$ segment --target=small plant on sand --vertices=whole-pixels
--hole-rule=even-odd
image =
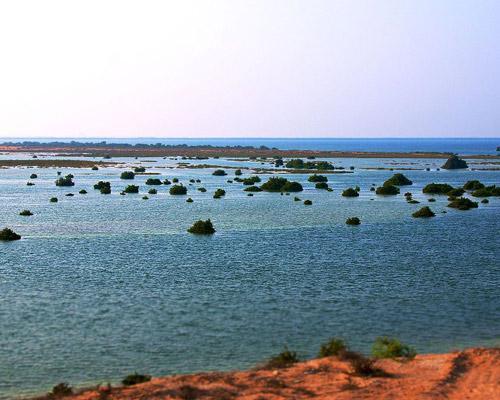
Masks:
[[[330,338],[329,341],[321,345],[320,350],[318,356],[321,357],[339,356],[343,352],[347,350],[347,345],[342,339],[338,338]]]
[[[202,234],[206,235],[208,234],[212,234],[216,232],[210,219],[209,219],[205,221],[201,220],[196,221],[187,231],[190,233],[195,234]]]
[[[51,392],[49,394],[49,398],[55,399],[64,397],[69,396],[73,394],[73,390],[71,386],[66,383],[59,383],[53,387]]]
[[[96,171],[100,169],[96,166],[94,166],[90,169],[93,171]]]
[[[136,373],[127,376],[122,380],[122,384],[126,386],[130,386],[138,384],[147,382],[151,380],[151,376],[147,375],[139,374],[135,372]]]
[[[410,359],[415,357],[416,353],[415,349],[409,346],[402,343],[397,339],[388,337],[378,337],[375,341],[372,347],[372,353],[373,357],[381,359],[382,358],[406,358]]]
[[[285,346],[282,352],[272,357],[265,363],[264,368],[269,369],[274,369],[287,368],[300,361],[299,360],[296,352],[291,351]]]

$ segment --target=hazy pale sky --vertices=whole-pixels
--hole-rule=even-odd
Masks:
[[[500,136],[500,1],[496,0],[376,0],[317,0],[207,1],[47,0],[0,0],[0,136],[103,137],[151,136],[162,137],[253,137],[268,136],[347,137]]]

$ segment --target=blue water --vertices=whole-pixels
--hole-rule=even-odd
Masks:
[[[406,139],[394,138],[379,139],[359,138],[355,139],[347,138],[310,138],[306,139],[286,138],[173,138],[166,139],[162,138],[137,138],[133,139],[101,138],[80,138],[76,139],[46,138],[19,139],[15,138],[0,138],[0,142],[34,140],[41,142],[76,140],[80,142],[99,142],[104,140],[110,143],[144,143],[151,144],[158,143],[174,145],[185,144],[190,145],[239,146],[251,146],[258,147],[262,145],[286,150],[295,149],[320,150],[351,151],[409,152],[451,152],[461,154],[497,154],[496,149],[500,144],[500,138],[410,138]]]
[[[401,191],[411,191],[421,204],[409,205],[402,196],[379,197],[368,190],[373,183],[379,184],[392,175],[391,171],[361,170],[361,165],[392,165],[393,160],[349,160],[345,165],[355,165],[354,174],[329,175],[332,192],[316,190],[306,174],[292,176],[306,188],[298,197],[314,201],[310,207],[275,193],[258,193],[248,198],[239,183],[226,183],[227,177],[214,177],[209,169],[172,169],[174,160],[150,159],[142,164],[170,179],[177,176],[186,186],[192,177],[203,181],[188,188],[194,203],[185,203],[186,196],[169,196],[167,186],[158,187],[159,194],[144,200],[146,176],[137,176],[134,183],[141,186],[141,194],[121,196],[117,193],[131,182],[118,179],[122,169],[62,169],[75,175],[75,188],[55,188],[56,169],[19,168],[0,170],[0,227],[9,226],[24,237],[21,241],[0,244],[0,398],[46,391],[61,380],[77,385],[117,380],[134,371],[156,375],[215,369],[249,368],[287,345],[304,357],[314,357],[321,343],[331,336],[343,336],[354,348],[367,352],[376,335],[395,335],[422,352],[441,352],[469,346],[500,344],[500,239],[500,198],[490,198],[490,203],[466,212],[447,208],[446,196],[435,196],[438,202],[430,204],[420,190],[428,182],[445,182],[458,186],[473,178],[488,184],[500,184],[499,171],[437,171],[440,160],[407,160],[420,170],[403,171],[415,184]],[[185,230],[199,218],[211,218],[218,233],[211,237],[196,237]],[[412,219],[411,212],[428,203],[438,216],[429,220]],[[103,196],[91,188],[99,180],[111,181],[114,193]],[[339,195],[343,189],[356,184],[362,188],[360,198],[348,199]],[[345,218],[358,215],[363,223],[357,227],[345,226]],[[212,199],[212,193],[219,186],[228,192],[224,199]],[[33,187],[25,186],[31,172],[40,175]],[[18,212],[26,208],[35,214],[31,217],[19,217]],[[225,166],[237,161],[208,160]],[[52,195],[59,198],[57,205],[47,202]],[[207,188],[207,194],[194,189],[200,185]],[[123,159],[131,165],[139,160]],[[77,194],[84,187],[88,195]],[[63,196],[71,191],[75,197]]]

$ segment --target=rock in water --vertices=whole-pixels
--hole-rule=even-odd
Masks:
[[[463,169],[468,168],[468,167],[467,163],[456,155],[452,155],[445,163],[441,168],[446,169]]]

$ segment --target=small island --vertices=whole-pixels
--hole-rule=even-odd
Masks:
[[[2,230],[0,230],[0,241],[14,241],[22,239],[20,238],[22,237],[9,228],[5,228]]]
[[[448,159],[442,166],[441,168],[450,170],[453,169],[464,169],[468,168],[466,161],[460,158],[456,155],[451,155]]]
[[[420,209],[412,214],[412,217],[417,218],[427,218],[434,217],[435,215],[435,213],[427,206],[425,206]]]
[[[196,221],[187,231],[192,234],[207,235],[213,234],[216,232],[210,219],[209,219],[205,221],[201,220]]]

